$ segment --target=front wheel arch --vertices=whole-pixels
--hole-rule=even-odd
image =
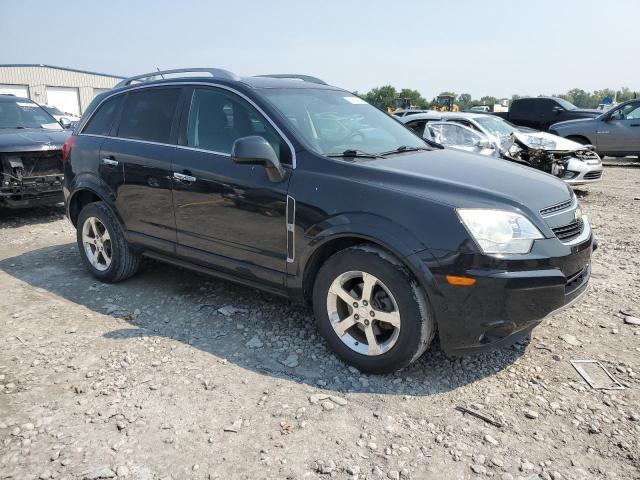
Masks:
[[[570,140],[574,141],[583,145],[590,145],[594,144],[585,136],[581,135],[570,135],[566,137],[569,141]]]

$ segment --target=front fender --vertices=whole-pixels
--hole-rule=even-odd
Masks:
[[[300,234],[302,244],[296,250],[298,260],[292,265],[294,274],[288,276],[288,287],[294,297],[304,297],[304,279],[307,268],[313,268],[314,257],[340,240],[352,239],[368,242],[381,247],[394,255],[411,272],[425,292],[436,311],[444,307],[442,293],[431,272],[431,268],[436,267],[438,262],[424,243],[405,228],[390,219],[364,213],[344,213],[331,217]]]

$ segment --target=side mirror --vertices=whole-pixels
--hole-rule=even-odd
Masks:
[[[234,162],[239,164],[256,165],[261,165],[265,167],[267,175],[270,181],[275,182],[281,181],[285,176],[285,171],[280,162],[272,146],[262,136],[248,136],[246,137],[238,138],[233,144],[231,151],[231,157]]]
[[[61,117],[60,121],[59,122],[63,128],[68,129],[71,127],[72,123],[69,119],[65,117]]]
[[[559,106],[554,106],[552,110],[554,113],[558,114],[564,111],[564,108],[563,108]]]
[[[494,147],[492,143],[488,138],[485,137],[478,139],[477,146],[482,149],[487,149],[494,148]]]

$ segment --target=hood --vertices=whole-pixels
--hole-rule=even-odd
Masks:
[[[0,129],[0,153],[9,152],[27,152],[53,150],[61,149],[65,141],[71,132],[63,130],[48,130],[39,128],[37,129]]]
[[[458,151],[444,149],[395,155],[382,159],[367,161],[365,165],[394,175],[385,175],[385,182],[397,183],[395,188],[457,207],[503,208],[512,206],[529,213],[538,220],[540,210],[570,199],[573,195],[570,189],[564,182],[549,174],[505,160]]]
[[[530,148],[539,149],[550,151],[572,151],[584,147],[580,143],[552,134],[544,132],[529,132],[525,133],[521,132],[516,132],[515,135],[519,140]]]
[[[551,128],[566,126],[572,126],[576,125],[583,124],[586,122],[589,122],[598,116],[594,116],[594,117],[583,118],[563,121],[562,122],[558,122],[552,125],[551,125],[550,129]],[[604,112],[600,111],[599,113],[600,115]]]
[[[601,110],[595,109],[576,109],[574,110],[568,110],[568,112],[573,113],[584,114],[586,117],[586,115],[597,116],[603,113]]]

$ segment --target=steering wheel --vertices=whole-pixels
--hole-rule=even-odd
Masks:
[[[365,139],[365,135],[363,131],[361,131],[365,129],[363,128],[352,131],[348,134],[344,138],[340,139],[338,143],[342,144],[358,136],[363,140]]]

